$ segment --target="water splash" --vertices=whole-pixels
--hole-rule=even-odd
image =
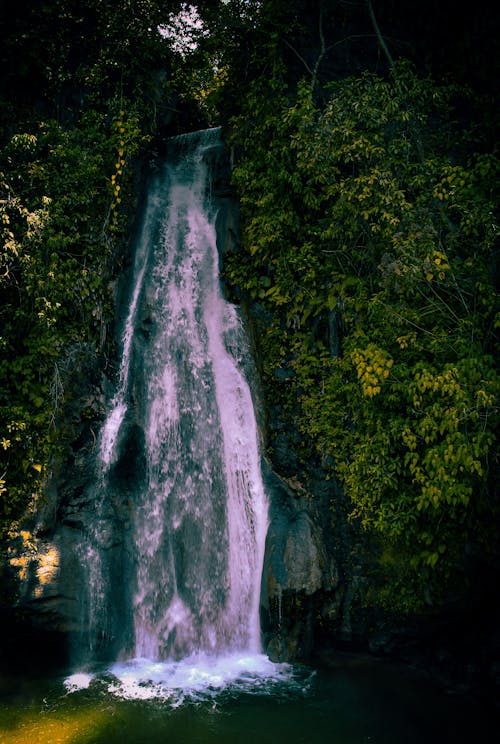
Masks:
[[[241,695],[272,695],[276,698],[304,696],[310,694],[313,688],[315,672],[305,667],[293,666],[286,663],[273,663],[263,654],[233,655],[220,657],[200,656],[188,657],[179,661],[156,661],[138,658],[115,664],[103,672],[92,675],[87,673],[74,674],[64,682],[68,694],[90,689],[101,690],[121,699],[160,702],[172,708],[176,708],[186,703],[199,704],[222,701],[226,697],[233,697]]]

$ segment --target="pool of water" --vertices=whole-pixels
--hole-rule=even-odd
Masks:
[[[327,669],[279,666],[276,674],[246,673],[240,679],[236,673],[229,684],[219,685],[218,670],[192,671],[190,687],[186,680],[186,669],[168,669],[169,688],[165,683],[166,669],[156,670],[157,679],[146,683],[132,666],[123,666],[91,675],[31,679],[12,676],[2,680],[0,704],[0,743],[5,744],[338,744],[453,744],[476,742],[481,744],[496,740],[497,723],[479,701],[465,696],[447,694],[436,686],[428,676],[400,665],[365,657],[342,656]],[[200,674],[213,674],[212,678],[200,681]],[[185,692],[179,695],[180,681]],[[149,680],[155,675],[150,669]]]

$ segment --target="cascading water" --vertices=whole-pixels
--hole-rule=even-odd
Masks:
[[[236,308],[221,297],[215,226],[216,209],[211,190],[211,163],[221,150],[219,129],[174,137],[167,161],[150,188],[141,233],[137,243],[130,301],[124,324],[118,386],[100,435],[94,492],[95,518],[82,548],[82,558],[87,566],[88,600],[84,603],[89,647],[95,650],[103,638],[119,637],[111,647],[116,658],[145,658],[157,665],[146,677],[165,676],[167,662],[206,657],[215,658],[219,677],[221,659],[233,658],[232,677],[242,674],[241,659],[254,670],[256,662],[247,659],[260,653],[259,600],[267,521],[267,502],[261,476],[258,437],[250,390],[242,370],[249,353]],[[127,537],[117,560],[113,556],[113,530],[108,525],[118,500],[127,511]],[[114,671],[127,675],[138,663],[130,661]],[[117,494],[117,485],[126,492],[126,506]]]

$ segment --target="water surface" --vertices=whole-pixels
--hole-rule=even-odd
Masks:
[[[250,677],[218,688],[216,679],[202,692],[184,697],[134,696],[122,688],[108,671],[94,677],[86,688],[68,694],[67,677],[29,681],[12,678],[0,701],[0,741],[5,744],[254,744],[449,744],[496,742],[497,722],[480,701],[468,696],[446,694],[428,675],[397,664],[369,658],[343,656],[328,669],[278,666],[283,677],[262,674],[259,682],[257,673],[252,687]]]

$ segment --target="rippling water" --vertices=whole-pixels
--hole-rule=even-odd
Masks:
[[[3,681],[0,703],[0,743],[5,744],[419,744],[486,744],[495,741],[498,723],[480,702],[467,696],[445,694],[427,675],[399,665],[363,657],[341,657],[328,669],[272,664],[263,655],[250,658],[231,657],[224,660],[195,659],[170,664],[133,660],[89,673],[81,670],[60,678],[31,680],[16,678]]]

